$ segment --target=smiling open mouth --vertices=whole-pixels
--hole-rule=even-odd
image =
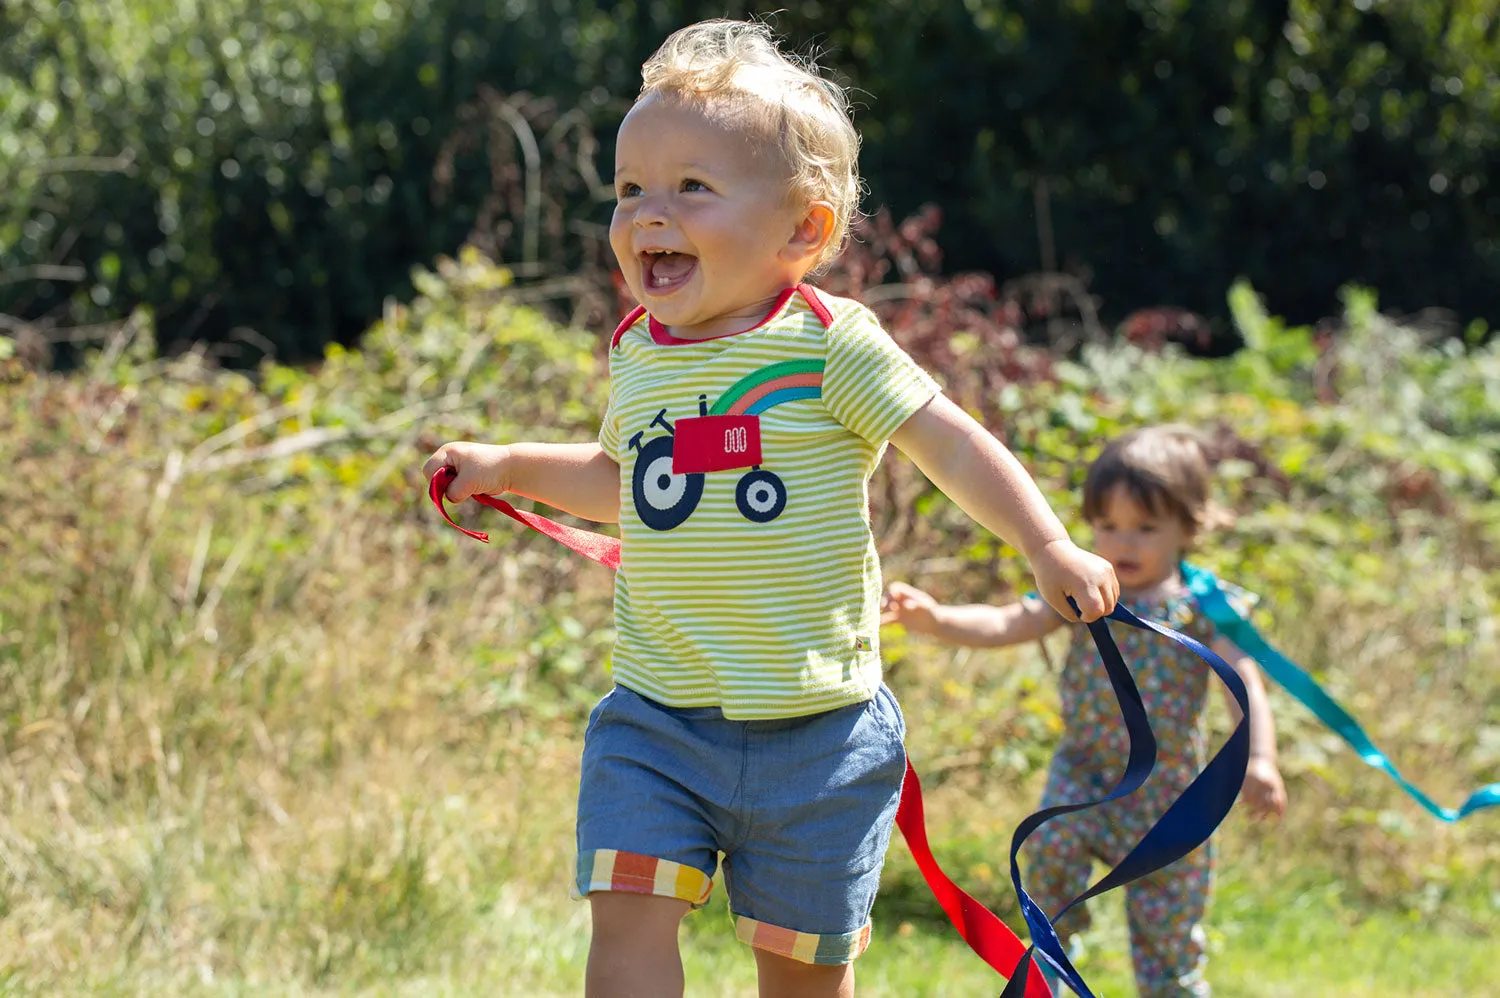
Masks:
[[[644,290],[653,294],[668,294],[677,290],[686,284],[696,269],[698,261],[697,257],[687,254],[667,251],[663,252],[647,252],[640,254],[643,271]]]

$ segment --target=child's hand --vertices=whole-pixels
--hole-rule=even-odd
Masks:
[[[932,633],[935,628],[935,610],[938,602],[929,594],[912,586],[899,582],[892,582],[888,586],[880,622],[899,624],[914,633]]]
[[[1119,584],[1113,568],[1108,561],[1079,548],[1066,538],[1050,542],[1029,560],[1039,593],[1065,620],[1076,621],[1081,619],[1068,603],[1068,596],[1076,601],[1083,622],[1091,622],[1108,615],[1114,609],[1119,593]]]
[[[1252,758],[1248,765],[1240,796],[1256,818],[1280,819],[1284,814],[1288,803],[1282,777],[1275,763],[1266,759]]]
[[[456,476],[446,489],[446,497],[449,502],[457,503],[476,495],[497,495],[508,491],[508,478],[506,471],[508,448],[502,445],[490,445],[467,442],[453,442],[441,446],[423,465],[423,477],[429,481],[438,470],[446,466],[455,469]]]

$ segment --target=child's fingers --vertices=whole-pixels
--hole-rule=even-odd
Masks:
[[[1283,810],[1274,799],[1265,799],[1259,802],[1259,806],[1254,809],[1260,819],[1272,822],[1279,820],[1283,814]]]
[[[915,603],[907,593],[889,593],[884,597],[881,623],[900,623],[904,621],[908,613],[914,609]]]
[[[903,601],[908,602],[913,598],[926,594],[912,585],[897,581],[893,581],[887,584],[886,597],[888,601]]]
[[[423,464],[423,476],[429,481],[441,468],[448,467],[453,469],[455,474],[445,491],[445,498],[451,503],[460,503],[478,491],[473,482],[473,476],[468,467],[469,462],[464,461],[462,447],[454,444],[447,444],[440,448]]]
[[[1254,818],[1265,820],[1279,820],[1284,814],[1286,804],[1284,790],[1277,786],[1258,779],[1246,781],[1244,788],[1244,796]]]
[[[907,624],[925,607],[932,604],[932,598],[925,592],[902,582],[890,582],[882,599],[882,610],[881,623],[886,624],[890,623]]]
[[[430,481],[433,476],[442,468],[452,465],[447,448],[443,447],[434,452],[426,461],[423,466],[422,473],[424,480]]]
[[[1038,593],[1044,601],[1063,617],[1065,621],[1075,622],[1081,620],[1080,614],[1070,604],[1065,591],[1050,586],[1044,585],[1038,582]]]
[[[452,468],[455,474],[445,491],[445,498],[451,503],[459,503],[482,491],[482,483],[476,481],[477,472],[463,445],[449,443],[440,448],[423,464],[423,477],[430,481],[433,475],[445,467]]]
[[[1119,587],[1117,578],[1111,570],[1106,577],[1091,584],[1088,589],[1098,599],[1097,608],[1101,618],[1112,612],[1118,600]]]
[[[1076,604],[1082,621],[1086,623],[1092,622],[1106,616],[1111,609],[1113,601],[1108,598],[1102,588],[1096,585],[1091,585],[1071,594]]]
[[[449,462],[455,468],[455,476],[445,492],[450,502],[458,503],[475,496],[488,493],[488,484],[483,478],[483,468],[475,468],[475,462],[454,460]]]

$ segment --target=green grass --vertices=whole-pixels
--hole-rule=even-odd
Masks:
[[[1210,978],[1220,998],[1361,998],[1398,994],[1414,998],[1500,995],[1494,940],[1500,916],[1451,912],[1435,920],[1359,912],[1342,901],[1335,882],[1297,891],[1274,888],[1267,894],[1232,876],[1222,890],[1212,922]],[[72,985],[58,980],[45,989],[29,990],[15,977],[0,987],[0,993],[224,995],[266,994],[461,997],[480,993],[537,996],[581,995],[587,944],[587,906],[552,896],[525,897],[501,891],[488,906],[456,916],[453,931],[410,940],[408,956],[421,965],[374,975],[367,969],[314,982],[258,975],[218,977],[207,972],[168,972],[148,966],[124,965]],[[951,933],[879,919],[871,948],[858,964],[859,993],[874,998],[996,995],[1002,983]],[[721,891],[708,907],[685,922],[683,949],[689,996],[755,996],[753,962],[744,946],[735,941]],[[1086,940],[1080,967],[1099,995],[1128,995],[1132,989],[1122,910],[1117,900],[1106,899]]]
[[[267,369],[258,382],[116,342],[71,376],[34,377],[0,363],[0,559],[0,995],[578,995],[587,949],[587,906],[566,901],[582,719],[608,683],[610,577],[493,518],[458,513],[496,535],[486,548],[439,525],[413,474],[426,447],[452,437],[512,438],[537,426],[562,439],[586,439],[597,416],[595,342],[519,313],[494,296],[480,263],[447,266],[447,282],[477,270],[473,296],[422,298],[356,352],[336,352],[316,370]],[[1277,642],[1317,671],[1418,783],[1450,803],[1500,766],[1500,501],[1454,487],[1452,516],[1396,509],[1382,462],[1470,466],[1470,440],[1351,435],[1368,411],[1216,389],[1202,368],[1153,360],[1130,397],[1160,418],[1228,419],[1282,463],[1293,489],[1269,505],[1258,495],[1224,557],[1256,577]],[[1221,996],[1500,995],[1500,816],[1482,813],[1454,827],[1432,821],[1279,694],[1273,694],[1292,809],[1275,829],[1232,818],[1224,830],[1210,974]],[[933,847],[952,876],[1016,924],[1004,859],[1011,829],[1032,803],[1061,722],[1048,668],[1032,648],[1004,654],[954,652],[889,634],[883,648],[924,779]],[[893,846],[876,911],[876,941],[860,965],[861,995],[996,995],[998,980],[945,928],[901,844]],[[952,597],[988,598],[1016,561],[974,539],[904,464],[889,460],[874,494],[888,572]],[[683,936],[692,995],[753,994],[752,963],[719,907],[691,918]],[[1091,388],[1014,414],[1040,455],[1081,454],[1124,408]],[[1085,943],[1084,972],[1103,997],[1132,994],[1118,897],[1105,898]],[[1487,371],[1416,353],[1436,380],[1407,397],[1465,400],[1445,379],[1494,384]],[[1067,463],[1058,457],[1042,484],[1067,509]]]

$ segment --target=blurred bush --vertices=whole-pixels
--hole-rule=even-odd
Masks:
[[[607,290],[608,135],[637,86],[637,65],[671,28],[701,17],[759,10],[755,4],[693,0],[356,0],[175,3],[164,0],[14,0],[0,8],[0,313],[58,340],[89,337],[89,325],[150,304],[165,346],[204,339],[252,364],[265,352],[293,362],[358,337],[388,294],[410,297],[409,268],[471,239],[527,278],[578,273]],[[1500,17],[1490,0],[1235,0],[1211,5],[1175,0],[850,0],[793,0],[773,20],[780,32],[817,50],[858,93],[871,200],[904,216],[929,201],[946,207],[948,265],[1002,276],[1062,271],[1093,287],[1112,317],[1165,302],[1224,318],[1224,292],[1241,275],[1263,289],[1273,310],[1304,322],[1337,310],[1337,289],[1351,281],[1381,288],[1388,306],[1409,311],[1436,304],[1464,316],[1500,320],[1500,195],[1493,169],[1500,151]],[[579,320],[595,321],[606,299],[596,296]]]
[[[329,341],[351,342],[379,315],[385,295],[411,296],[410,267],[456,248],[483,221],[508,257],[541,250],[524,230],[527,159],[546,154],[549,197],[573,207],[597,201],[597,186],[577,170],[581,151],[592,169],[592,117],[627,89],[627,63],[609,48],[613,19],[597,4],[367,0],[234,0],[211,4],[118,0],[83,3],[24,0],[0,7],[0,271],[0,311],[59,329],[92,323],[145,303],[154,308],[164,347],[196,340],[235,345],[248,364],[269,352],[289,361],[316,356]],[[507,183],[524,193],[512,216]],[[528,87],[558,99],[535,101],[519,90]],[[554,213],[535,222],[560,230]]]

